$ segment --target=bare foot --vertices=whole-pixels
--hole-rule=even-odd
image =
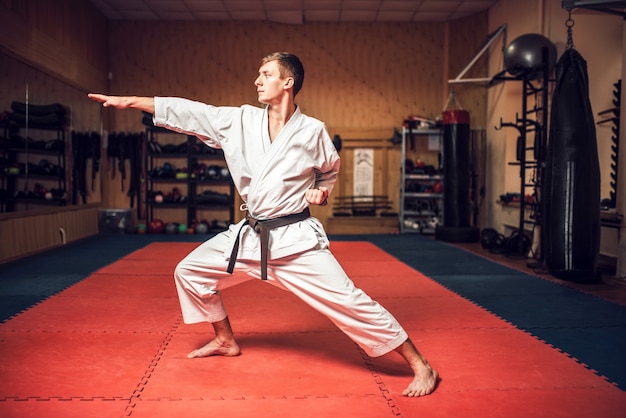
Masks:
[[[409,338],[404,343],[399,346],[396,350],[407,362],[410,366],[414,374],[414,378],[407,388],[403,391],[403,395],[409,397],[416,397],[428,395],[434,391],[437,385],[439,378],[438,373],[432,369],[428,362],[419,352]]]
[[[421,366],[419,372],[416,372],[413,380],[403,392],[403,395],[409,397],[416,397],[428,395],[434,391],[438,382],[438,373],[434,370],[426,363]]]
[[[193,351],[186,356],[189,358],[200,358],[212,356],[216,355],[225,356],[237,356],[241,353],[240,348],[235,341],[229,342],[222,341],[215,338],[204,346],[200,348]]]

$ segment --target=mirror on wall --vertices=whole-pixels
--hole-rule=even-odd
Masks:
[[[102,110],[99,104],[85,99],[86,92],[72,85],[0,52],[0,212],[7,213],[101,202],[100,162],[102,127]]]

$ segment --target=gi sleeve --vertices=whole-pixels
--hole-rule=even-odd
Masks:
[[[318,159],[319,164],[315,170],[316,175],[315,182],[315,188],[323,187],[327,188],[330,195],[335,184],[340,167],[340,158],[325,127],[320,130],[318,137],[318,148],[319,152]]]
[[[196,136],[210,147],[217,148],[222,148],[221,144],[224,137],[223,134],[230,126],[233,115],[233,112],[238,112],[240,108],[222,107],[217,107],[200,102],[182,98],[170,97],[155,97],[155,112],[153,117],[153,121],[156,126],[160,126],[179,133]]]

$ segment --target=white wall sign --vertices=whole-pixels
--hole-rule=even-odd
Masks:
[[[374,149],[366,148],[354,148],[354,171],[353,194],[355,196],[373,196],[374,158]]]

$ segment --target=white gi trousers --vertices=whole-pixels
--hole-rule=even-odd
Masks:
[[[407,333],[387,310],[354,285],[330,251],[328,241],[325,236],[319,236],[319,244],[316,248],[277,259],[270,259],[268,263],[268,283],[291,292],[313,308],[329,318],[335,325],[355,342],[370,356],[375,357],[386,354],[401,345],[408,337]],[[174,275],[183,316],[184,323],[215,322],[225,319],[227,315],[221,296],[222,290],[251,279],[260,279],[260,260],[237,260],[234,271],[247,273],[232,275],[226,271],[228,262],[224,255],[224,249],[232,240],[233,231],[229,230],[219,234],[200,245],[177,265]]]

